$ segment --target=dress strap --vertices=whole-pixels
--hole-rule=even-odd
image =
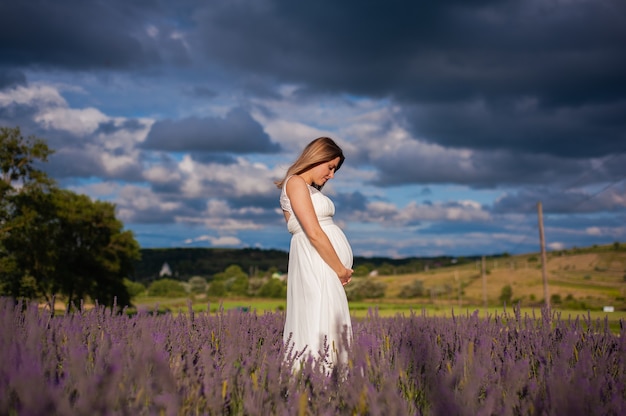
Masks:
[[[280,205],[283,211],[284,211],[288,212],[293,215],[293,211],[291,207],[290,199],[288,197],[286,193],[286,186],[287,182],[290,178],[294,176],[295,175],[291,175],[285,179],[281,192],[280,199]]]

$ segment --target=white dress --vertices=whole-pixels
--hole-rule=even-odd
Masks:
[[[345,291],[336,273],[322,258],[310,242],[293,212],[290,201],[286,194],[285,188],[289,177],[283,186],[280,198],[281,209],[290,213],[287,227],[292,236],[289,254],[287,281],[287,297],[286,318],[283,337],[285,343],[290,342],[294,347],[294,352],[305,351],[319,358],[318,352],[323,354],[325,342],[329,347],[329,355],[325,358],[330,364],[340,361],[345,362],[347,355],[345,350],[346,342],[350,343],[352,336],[351,320]],[[308,186],[314,208],[320,224],[345,267],[352,268],[353,260],[352,250],[346,237],[341,229],[334,223],[332,218],[335,212],[334,204],[328,197],[312,186]]]

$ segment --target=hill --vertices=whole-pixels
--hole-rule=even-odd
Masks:
[[[544,291],[540,257],[536,252],[517,256],[500,255],[486,258],[486,272],[483,287],[481,257],[454,258],[450,257],[393,259],[381,257],[375,258],[355,257],[355,270],[361,267],[379,272],[377,276],[361,277],[356,280],[364,279],[385,284],[385,298],[369,300],[373,303],[382,302],[452,306],[483,305],[486,296],[488,305],[502,305],[500,298],[504,287],[509,286],[511,290],[511,304],[520,302],[522,306],[541,307],[544,303]],[[626,310],[626,245],[615,244],[549,252],[547,258],[548,295],[552,305],[564,308],[583,310],[589,308],[597,310],[605,306],[614,306],[615,310]],[[135,280],[145,282],[157,279],[163,263],[168,263],[176,279],[183,280],[198,275],[210,278],[234,263],[251,274],[272,270],[287,272],[288,253],[280,250],[242,249],[175,248],[171,249],[142,249],[142,260],[137,263]],[[406,287],[413,285],[417,281],[421,282],[424,290],[421,296],[405,298],[400,295]]]
[[[489,305],[502,304],[499,299],[505,286],[510,286],[512,293],[512,303],[521,302],[522,306],[540,306],[544,304],[544,290],[540,257],[537,253],[524,255],[486,259],[486,270],[484,286],[482,276],[482,266],[480,261],[410,274],[374,277],[373,280],[386,285],[385,299],[398,298],[403,289],[417,281],[421,281],[425,290],[425,301],[443,305],[483,305],[485,295]],[[612,305],[617,310],[626,310],[626,247],[622,247],[618,244],[580,249],[567,250],[548,253],[546,270],[548,283],[548,294],[553,305],[573,309],[600,309],[604,306]],[[419,302],[419,297],[402,301],[409,302]]]

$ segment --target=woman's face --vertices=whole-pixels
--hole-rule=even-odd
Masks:
[[[316,166],[308,171],[308,178],[313,182],[311,183],[319,186],[323,186],[328,180],[333,178],[338,165],[340,161],[340,157],[338,157],[330,161],[322,163]]]

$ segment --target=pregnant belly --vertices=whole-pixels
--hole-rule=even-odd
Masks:
[[[343,265],[347,268],[352,268],[353,262],[353,255],[351,247],[345,235],[340,228],[335,225],[324,229],[330,240],[337,254]]]

